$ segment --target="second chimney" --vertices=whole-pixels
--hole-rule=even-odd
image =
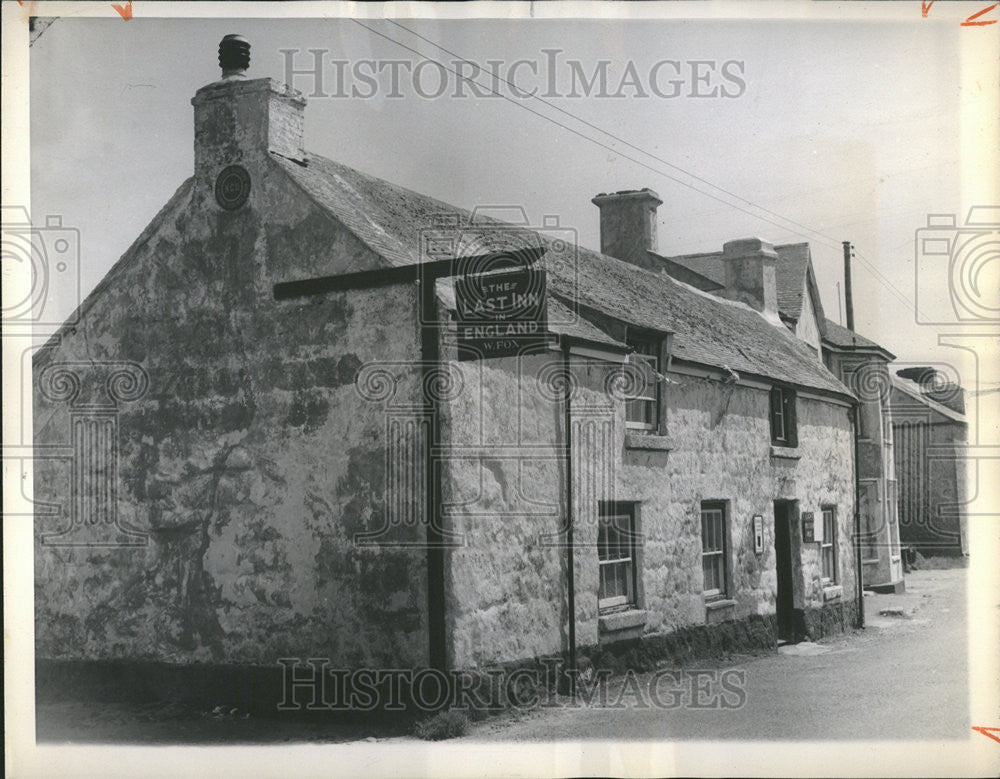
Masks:
[[[592,202],[600,208],[600,234],[601,252],[621,260],[649,269],[658,269],[656,261],[647,255],[657,250],[656,231],[656,210],[663,202],[654,191],[645,188],[640,190],[629,190],[608,194],[602,193],[593,198]]]
[[[724,243],[722,258],[725,271],[725,290],[717,294],[746,303],[776,321],[780,321],[778,315],[776,283],[777,254],[772,244],[757,238],[747,238]]]

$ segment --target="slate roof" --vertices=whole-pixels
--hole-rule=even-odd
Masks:
[[[708,277],[673,259],[648,250],[646,254],[655,260],[655,267],[663,269],[672,277],[704,291],[716,291],[724,288],[724,283]]]
[[[773,248],[778,255],[776,266],[776,289],[779,312],[785,317],[797,321],[801,315],[803,294],[806,289],[807,274],[810,266],[810,252],[808,243],[801,243],[777,245]],[[725,282],[724,263],[721,252],[682,255],[664,258],[685,267],[708,279],[721,287]]]
[[[564,334],[596,343],[617,347],[625,351],[632,351],[625,343],[609,335],[582,316],[576,316],[570,308],[550,293],[547,298],[547,306],[548,328],[550,332]]]
[[[687,268],[712,281],[720,287],[725,287],[725,273],[722,252],[717,252],[690,254],[666,257],[671,261]]]
[[[741,303],[723,300],[662,274],[653,273],[582,247],[577,252],[553,251],[551,241],[542,237],[550,250],[543,260],[548,271],[550,293],[571,305],[574,300],[628,323],[674,334],[674,358],[732,370],[852,397],[851,392],[817,360],[813,351],[780,324],[768,321],[762,314]],[[305,166],[275,154],[271,156],[312,199],[394,266],[421,263],[420,231],[442,214],[456,214],[467,220],[471,213],[318,156],[308,154]]]
[[[775,250],[778,255],[776,266],[776,280],[777,300],[779,311],[786,316],[797,321],[801,315],[803,295],[807,287],[806,279],[810,261],[810,254],[808,242],[775,246]]]
[[[825,327],[824,342],[837,348],[855,350],[859,349],[866,350],[875,350],[885,353],[891,361],[895,356],[879,344],[865,337],[826,318]]]

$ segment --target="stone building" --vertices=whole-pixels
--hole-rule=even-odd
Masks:
[[[864,586],[881,591],[900,591],[904,588],[897,508],[892,431],[890,423],[889,364],[895,356],[879,345],[825,318],[808,243],[774,245],[772,258],[775,283],[775,304],[781,320],[836,376],[853,390],[859,401],[857,440]],[[727,263],[727,251],[668,257],[657,255],[652,245],[646,245],[647,267],[663,272],[719,296],[740,298],[740,286]]]
[[[861,531],[860,541],[865,586],[878,591],[903,592],[905,587],[900,538],[900,527],[892,418],[892,396],[890,390],[890,364],[896,357],[876,343],[847,328],[827,319],[823,341],[824,359],[832,372],[853,389],[860,403],[857,419],[857,464],[859,476],[859,502]]]
[[[892,425],[896,447],[896,477],[899,488],[900,535],[902,544],[912,547],[924,555],[968,555],[967,520],[968,489],[964,449],[969,441],[963,389],[931,367],[903,369],[892,376]]]
[[[248,79],[237,38],[222,78],[194,96],[195,170],[62,329],[35,357],[36,645],[39,661],[154,661],[172,667],[276,667],[280,658],[327,658],[334,666],[480,668],[575,652],[594,655],[631,645],[677,658],[691,647],[744,649],[836,631],[859,621],[860,592],[856,551],[854,395],[780,319],[771,245],[753,238],[729,243],[723,255],[731,301],[646,269],[610,244],[612,230],[649,241],[651,192],[599,196],[603,249],[621,258],[576,247],[554,218],[533,229],[483,218],[302,150],[305,100],[271,79]],[[518,341],[520,354],[469,356],[469,337],[489,343],[490,326],[466,328],[464,279],[486,286],[497,266],[528,274],[546,302],[536,337]]]

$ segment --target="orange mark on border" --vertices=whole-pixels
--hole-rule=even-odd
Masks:
[[[978,732],[999,743],[1000,743],[1000,728],[992,727],[973,726],[972,730]]]
[[[112,6],[121,16],[126,21],[132,18],[133,13],[132,4],[132,0],[128,0],[127,4],[121,5],[111,3]]]
[[[996,8],[1000,3],[994,3],[994,4],[974,14],[969,16],[966,20],[961,23],[961,26],[981,26],[994,24],[998,21],[996,19],[983,21],[972,21]]]
[[[936,0],[930,0],[930,2],[925,2],[922,0],[921,5],[922,18],[927,18],[929,10]]]
[[[34,0],[26,3],[21,0],[17,0],[19,5],[23,10],[24,8],[21,19],[26,22],[32,17],[36,15],[36,8],[37,2]]]

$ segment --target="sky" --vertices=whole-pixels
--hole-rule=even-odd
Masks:
[[[402,27],[384,19],[241,20],[59,19],[31,47],[31,214],[36,225],[53,213],[81,231],[82,295],[95,285],[193,170],[192,97],[198,88],[219,78],[216,47],[225,33],[242,33],[252,44],[250,76],[285,79],[288,59],[301,71],[314,62],[310,49],[322,51],[323,83],[308,75],[295,75],[293,85],[307,93],[305,144],[308,150],[458,206],[521,206],[534,225],[550,214],[577,231],[582,245],[599,249],[598,210],[589,200],[600,192],[648,187],[659,193],[658,250],[663,254],[720,250],[726,241],[754,235],[776,243],[809,241],[826,315],[841,322],[838,285],[843,280],[842,240],[854,243],[853,288],[856,329],[908,362],[949,362],[970,383],[969,353],[939,345],[938,335],[955,329],[917,323],[913,308],[918,284],[947,285],[945,266],[926,266],[917,278],[914,237],[930,214],[955,214],[960,225],[972,205],[998,203],[997,27],[961,27],[962,14],[935,10],[936,18],[922,19],[916,3],[912,14],[885,20],[541,20],[397,20]],[[450,64],[461,57],[485,68],[480,80],[511,96],[513,90],[488,76],[490,66],[525,89],[557,79],[553,98],[455,96],[452,83],[441,97],[420,97],[411,70],[426,58]],[[367,60],[406,60],[395,98],[386,69],[376,89],[349,77],[360,94],[338,98],[334,61],[346,60],[348,70]],[[572,60],[586,77],[606,66],[610,85],[603,95],[572,87]],[[680,95],[672,96],[673,65],[661,66],[654,95],[649,71],[664,60],[680,62]],[[986,289],[1000,289],[1000,262],[993,261],[979,279]],[[437,67],[422,66],[420,86],[427,95],[435,92]],[[615,90],[631,64],[640,84]],[[708,83],[692,84],[691,67],[710,73]],[[735,96],[693,96],[717,88]],[[721,77],[725,62],[738,79]]]

